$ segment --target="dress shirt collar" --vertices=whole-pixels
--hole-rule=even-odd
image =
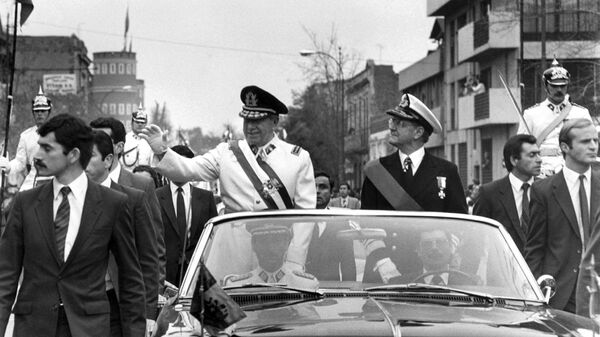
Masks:
[[[118,163],[117,164],[113,170],[109,173],[109,177],[112,181],[117,182],[119,181],[121,169],[121,164],[120,166],[119,160],[114,160]]]
[[[409,155],[405,154],[399,150],[399,152],[398,150],[400,156],[401,164],[404,165],[404,161],[406,157],[410,157],[412,162],[413,170],[413,175],[415,174],[419,167],[423,159],[425,154],[425,151],[424,146],[418,149]]]
[[[183,193],[184,197],[189,197],[191,188],[189,183],[186,183],[181,186]],[[177,195],[177,189],[180,187],[178,186],[172,182],[169,182],[172,195]]]
[[[568,187],[571,188],[571,186],[573,186],[578,183],[579,178],[580,174],[570,169],[566,166],[564,166],[562,170]],[[590,184],[589,183],[591,178],[591,168],[590,166],[583,174],[586,178],[586,183]]]
[[[107,178],[103,181],[102,181],[100,185],[110,188],[111,187],[111,183],[112,181],[110,177],[111,176],[107,176]]]
[[[523,183],[529,183],[530,187],[531,187],[534,181],[534,177],[531,177],[529,180],[525,181],[525,182],[516,177],[511,171],[509,174],[509,180],[513,190],[520,191],[522,188]]]
[[[80,201],[83,203],[87,189],[88,185],[88,179],[86,174],[83,171],[79,176],[68,185],[75,199]],[[62,184],[55,179],[53,179],[53,186],[54,200],[56,200],[60,194],[61,187],[67,186]]]

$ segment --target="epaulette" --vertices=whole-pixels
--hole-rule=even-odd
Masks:
[[[292,273],[297,276],[307,279],[312,280],[316,280],[316,277],[311,274],[296,270],[293,270]]]
[[[295,145],[291,151],[291,153],[297,156],[299,156],[300,153],[302,149],[300,146],[296,145]]]
[[[574,106],[586,109],[588,109],[576,103],[571,102],[572,106]]]
[[[242,281],[246,279],[249,279],[252,275],[252,273],[245,273],[247,274],[242,274],[238,275],[234,274],[229,275],[224,278],[223,283],[225,285],[230,282],[235,282]]]

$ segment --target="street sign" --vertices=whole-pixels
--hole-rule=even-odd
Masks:
[[[76,76],[75,74],[44,74],[43,77],[43,87],[46,94],[60,95],[75,94],[77,93]]]

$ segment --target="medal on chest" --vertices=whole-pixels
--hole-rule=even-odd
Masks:
[[[446,177],[441,176],[437,176],[439,177],[436,177],[437,181],[437,185],[439,189],[438,195],[440,199],[445,199],[446,195],[445,193],[446,185]]]

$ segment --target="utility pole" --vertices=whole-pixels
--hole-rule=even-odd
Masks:
[[[541,44],[541,60],[540,64],[541,68],[540,74],[546,69],[546,0],[540,0],[541,12],[541,36],[540,40]],[[545,93],[540,90],[541,98],[545,97]]]

